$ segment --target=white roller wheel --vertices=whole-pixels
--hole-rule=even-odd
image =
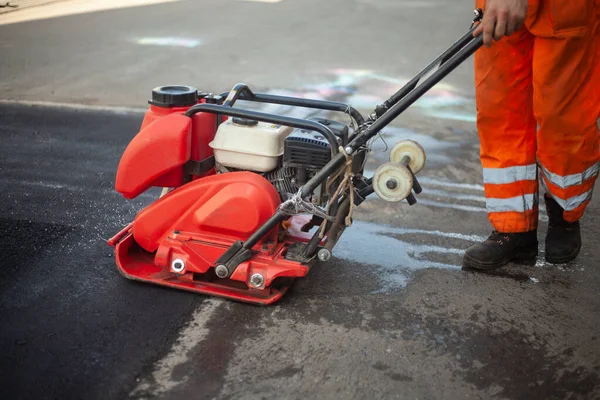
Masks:
[[[403,165],[399,163],[386,163],[377,168],[373,177],[373,187],[377,195],[383,200],[389,202],[399,202],[407,198],[411,193],[413,185],[413,180],[410,171]]]
[[[426,162],[426,154],[422,146],[416,142],[411,140],[401,140],[394,145],[390,152],[390,162],[395,163],[400,163],[402,159],[407,155],[410,159],[409,166],[413,173],[416,174],[422,170]]]

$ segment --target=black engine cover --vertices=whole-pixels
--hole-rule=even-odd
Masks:
[[[284,140],[284,166],[289,167],[300,167],[310,169],[321,169],[331,160],[331,151],[329,141],[319,133],[312,131],[300,129],[296,129]],[[348,127],[341,123],[321,118],[311,118],[309,119],[318,122],[328,127],[338,139],[338,144],[344,146],[348,143]]]

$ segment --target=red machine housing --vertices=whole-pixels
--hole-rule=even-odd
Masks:
[[[401,188],[393,202],[402,197],[412,206],[422,189],[409,165],[412,159],[426,161],[422,147],[415,143],[415,153],[403,157],[397,168],[403,170],[410,192],[390,180],[382,182],[376,174],[370,178],[364,176],[364,161],[370,149],[370,141],[403,112],[483,45],[483,36],[473,37],[473,31],[484,16],[482,10],[477,8],[470,29],[417,75],[370,114],[367,120],[355,109],[346,103],[255,93],[242,82],[222,96],[200,95],[194,87],[170,86],[155,89],[141,130],[125,150],[117,172],[116,189],[127,198],[134,198],[152,186],[174,188],[138,214],[133,222],[108,241],[115,249],[118,268],[127,278],[259,304],[269,304],[278,300],[289,287],[294,278],[305,276],[314,260],[326,261],[331,258],[331,251],[352,219],[352,209],[383,186]],[[295,181],[303,184],[282,208],[277,189],[263,176],[250,172],[229,172],[216,175],[210,144],[223,115],[317,132],[328,142],[331,155],[307,181],[306,174]],[[234,108],[237,99],[257,102],[340,112],[350,115],[358,127],[352,135],[336,135],[327,123]],[[319,216],[308,198],[324,186],[328,196],[326,214]],[[285,183],[286,177],[269,177],[276,184]],[[308,229],[319,224],[323,229],[311,234]],[[314,156],[314,147],[309,147],[306,155]]]
[[[143,121],[141,129],[127,147],[119,164],[116,179],[116,190],[129,199],[135,198],[153,186],[175,188],[141,211],[131,224],[108,241],[115,248],[116,262],[119,270],[126,278],[259,304],[269,304],[278,300],[286,291],[294,278],[306,276],[310,265],[284,259],[284,255],[290,245],[300,241],[307,242],[312,235],[301,230],[308,221],[308,216],[297,216],[286,221],[285,229],[278,225],[254,246],[252,258],[241,264],[228,279],[219,279],[214,272],[215,263],[235,241],[244,241],[273,215],[280,203],[279,194],[269,181],[260,175],[250,172],[234,172],[216,175],[214,169],[186,181],[185,164],[191,161],[200,161],[213,155],[209,144],[215,136],[218,116],[201,112],[191,118],[183,115],[190,106],[168,106],[152,104]],[[259,273],[263,280],[260,285],[250,285],[251,277]]]

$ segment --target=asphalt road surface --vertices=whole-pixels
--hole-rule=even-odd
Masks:
[[[364,0],[286,0],[274,3],[227,1],[182,1],[5,24],[0,16],[0,97],[0,163],[0,221],[2,265],[0,279],[0,397],[4,399],[117,399],[128,398],[201,399],[348,398],[451,399],[595,399],[600,397],[600,346],[599,201],[594,199],[583,222],[584,248],[578,260],[570,265],[547,265],[542,252],[535,266],[509,266],[490,275],[460,271],[463,250],[489,233],[482,188],[474,114],[471,65],[467,62],[384,132],[387,144],[409,137],[424,144],[429,162],[421,177],[424,193],[416,206],[386,204],[373,195],[357,212],[355,225],[345,232],[329,263],[318,265],[275,306],[257,307],[128,281],[118,274],[107,240],[159,195],[155,189],[130,202],[114,192],[114,175],[122,151],[138,129],[152,87],[180,82],[218,93],[243,80],[261,91],[349,101],[365,112],[392,93],[468,27],[471,2]],[[386,159],[384,141],[378,141],[367,168],[372,171]],[[270,107],[269,111],[307,117],[307,110]],[[547,223],[543,212],[539,236],[542,243]]]

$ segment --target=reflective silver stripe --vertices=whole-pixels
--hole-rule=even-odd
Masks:
[[[538,194],[526,194],[526,195],[509,198],[486,198],[486,207],[489,212],[523,212],[533,210],[538,203]]]
[[[569,198],[566,200],[559,198],[548,191],[556,202],[566,211],[571,211],[577,208],[587,202],[591,200],[592,196],[593,189],[590,190],[580,195]]]
[[[483,168],[483,178],[484,184],[508,184],[520,181],[529,180],[537,180],[537,164],[531,164],[529,165],[508,167],[504,168]]]
[[[556,174],[551,172],[540,163],[539,165],[545,177],[553,184],[561,188],[561,189],[565,189],[569,187],[583,184],[586,181],[597,176],[599,172],[600,168],[599,164],[596,164],[590,167],[581,173],[563,176]]]

